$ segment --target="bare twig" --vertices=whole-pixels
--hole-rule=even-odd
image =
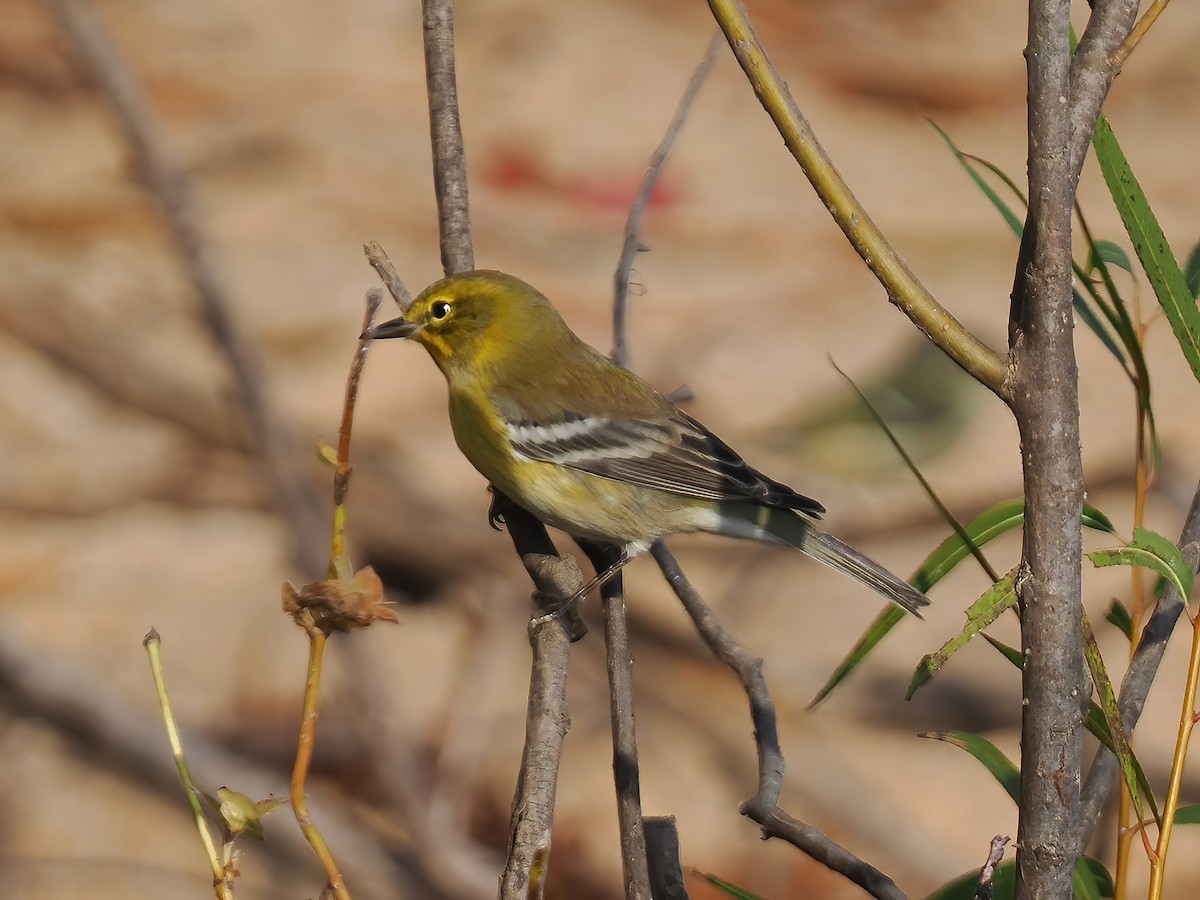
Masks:
[[[1131,737],[1142,712],[1149,692],[1166,649],[1169,638],[1185,606],[1177,591],[1168,582],[1162,597],[1143,630],[1133,657],[1122,681],[1118,706],[1126,731]],[[1086,844],[1098,822],[1106,799],[1114,784],[1119,765],[1116,756],[1101,746],[1094,760],[1083,791],[1083,811],[1082,844]],[[1195,552],[1196,542],[1200,541],[1200,485],[1198,485],[1182,529],[1178,546],[1188,554],[1194,571],[1200,571],[1200,557]]]
[[[831,870],[842,875],[873,897],[883,900],[907,900],[906,895],[899,889],[891,878],[837,844],[820,830],[797,819],[777,807],[767,815],[759,818],[747,812],[749,816],[761,826],[765,838],[779,838],[788,842]]]
[[[232,304],[209,251],[208,240],[196,221],[186,179],[166,150],[154,116],[137,81],[120,56],[98,20],[81,0],[47,0],[76,54],[111,109],[132,154],[136,172],[157,201],[200,301],[203,320],[230,364],[245,417],[270,478],[281,509],[293,532],[295,558],[301,565],[320,558],[317,548],[323,543],[326,525],[297,471],[293,441],[286,426],[267,401],[258,367],[244,346],[230,312]]]
[[[981,868],[979,881],[974,900],[992,900],[994,893],[994,887],[993,880],[996,868],[1003,859],[1005,848],[1012,838],[1008,836],[996,835],[990,843],[989,852],[984,864]]]
[[[406,310],[411,303],[413,297],[400,278],[394,266],[380,244],[373,240],[367,242],[364,246],[364,253],[371,265],[379,275],[385,286],[402,312]]]
[[[1006,397],[1007,360],[972,334],[928,292],[868,215],[823,150],[776,68],[772,65],[739,0],[708,0],[710,7],[757,96],[805,174],[856,251],[884,287],[891,302],[898,306],[929,338],[966,371],[999,396]]]
[[[674,816],[649,816],[644,819],[651,893],[654,900],[688,900],[682,872],[679,836]]]
[[[723,36],[718,32],[710,41],[679,102],[674,115],[662,140],[652,156],[641,186],[633,202],[626,222],[622,249],[614,278],[613,326],[614,341],[612,359],[625,368],[631,367],[631,353],[628,339],[629,317],[629,291],[631,275],[635,258],[643,249],[640,239],[640,224],[651,195],[696,97],[715,61]]]
[[[604,617],[613,747],[613,766],[626,900],[651,900],[645,833],[642,816],[632,677],[633,659],[630,643],[621,574],[619,572],[600,587]],[[597,572],[604,572],[620,558],[620,548],[580,539],[579,543]]]
[[[752,812],[765,816],[777,806],[782,788],[784,761],[779,743],[775,709],[762,674],[762,660],[753,656],[726,631],[684,574],[664,541],[658,541],[651,547],[651,553],[711,652],[739,676],[749,700],[758,758],[759,781],[757,795],[742,806],[743,814],[753,817]]]
[[[470,232],[465,151],[462,136],[457,93],[454,52],[453,0],[422,0],[427,89],[434,165],[434,183],[438,209],[442,265],[447,275],[472,270],[475,265]]]
[[[227,867],[218,852],[203,811],[200,792],[195,785],[182,747],[182,743],[171,708],[163,671],[161,656],[161,639],[157,631],[152,628],[145,637],[143,643],[148,656],[164,723],[178,772],[194,816],[201,842],[209,859],[213,875],[213,886],[217,900],[234,900],[232,867]]]
[[[664,541],[658,541],[651,547],[651,553],[708,647],[718,659],[739,676],[749,699],[759,763],[758,794],[742,805],[741,813],[760,825],[765,837],[778,837],[788,842],[881,900],[902,900],[905,896],[889,877],[838,845],[822,832],[779,809],[778,802],[783,780],[784,762],[778,739],[775,709],[762,674],[762,660],[751,656],[720,624],[710,609],[684,575]]]

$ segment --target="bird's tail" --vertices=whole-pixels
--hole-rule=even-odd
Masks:
[[[868,586],[914,615],[921,619],[920,608],[929,605],[929,600],[925,595],[900,579],[876,562],[835,537],[806,524],[803,543],[799,549],[816,559]]]
[[[725,508],[718,527],[714,530],[724,535],[783,543],[796,548],[867,586],[921,619],[920,608],[930,604],[927,597],[876,562],[835,537],[814,527],[811,522],[790,510],[773,507],[742,505]]]

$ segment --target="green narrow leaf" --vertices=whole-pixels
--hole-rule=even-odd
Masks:
[[[959,731],[927,732],[919,734],[918,737],[942,741],[965,750],[981,762],[1015,802],[1019,803],[1021,782],[1019,769],[993,744],[981,736]]]
[[[1023,658],[1020,651],[994,638],[986,633],[983,634],[984,639],[1007,659],[1013,666],[1019,670],[1023,670]]]
[[[976,900],[980,876],[979,869],[974,869],[936,890],[925,900]],[[1014,860],[1005,860],[995,867],[992,882],[992,900],[1012,900],[1015,894],[1016,866]]]
[[[1185,281],[1194,298],[1200,296],[1200,242],[1191,249],[1188,255],[1184,268]]]
[[[872,622],[852,647],[811,702],[810,710],[822,701],[854,671],[858,668],[870,653],[894,627],[906,618],[903,611],[889,604]],[[1024,500],[1018,499],[1002,502],[986,510],[963,528],[976,547],[981,547],[1002,534],[1021,525],[1024,518]],[[949,573],[957,564],[970,555],[970,548],[957,533],[951,533],[920,565],[910,580],[910,584],[925,592]],[[1092,506],[1084,504],[1082,519],[1085,527],[1114,535],[1116,531],[1108,517]]]
[[[1133,273],[1133,265],[1124,248],[1112,241],[1101,239],[1096,239],[1090,251],[1086,270],[1089,275],[1100,267],[1101,263],[1113,264],[1129,273]]]
[[[1000,197],[996,192],[976,171],[966,156],[956,145],[947,133],[934,120],[926,118],[928,122],[938,133],[975,184],[999,212],[1016,236],[1020,237],[1023,230],[1023,222]]]
[[[876,617],[836,668],[809,704],[810,710],[819,704],[861,664],[869,654],[897,624],[907,617],[907,612],[892,604],[888,604]]]
[[[759,896],[745,890],[710,873],[697,873],[711,884],[727,894],[741,900],[763,900]]]
[[[1200,314],[1195,299],[1143,191],[1134,175],[1106,118],[1102,115],[1098,120],[1093,136],[1093,143],[1103,176],[1144,271],[1169,321],[1184,355],[1196,378],[1200,381]]]
[[[1023,234],[1023,221],[977,171],[972,162],[978,162],[994,174],[1027,206],[1027,199],[1008,175],[992,163],[963,153],[944,130],[933,120],[927,119],[953,153],[960,164],[978,188],[992,204],[1018,238]],[[1073,303],[1076,314],[1123,365],[1126,359],[1116,341],[1077,290],[1073,290]],[[1105,305],[1079,265],[1074,263],[1077,278],[1087,286],[1095,301],[1111,323],[1114,315]]]
[[[1084,721],[1086,729],[1107,749],[1116,756],[1117,752],[1108,724],[1102,711],[1096,703],[1089,701],[1089,706]],[[1148,801],[1156,823],[1162,820],[1154,797],[1153,790],[1144,771],[1135,755],[1131,754],[1131,761],[1141,794]]]
[[[1176,808],[1174,819],[1174,823],[1179,825],[1200,824],[1200,805],[1189,805]]]
[[[1134,806],[1137,820],[1144,819],[1143,802],[1144,798],[1139,783],[1133,753],[1126,736],[1118,707],[1117,697],[1108,674],[1086,612],[1082,610],[1082,624],[1085,656],[1095,689],[1100,698],[1099,707],[1111,740],[1112,750],[1118,758],[1121,771]],[[1161,825],[1160,818],[1155,808],[1155,821]]]
[[[1120,600],[1114,599],[1106,615],[1106,621],[1118,628],[1131,643],[1133,640],[1133,623],[1130,613]]]
[[[1115,884],[1112,876],[1102,862],[1090,857],[1082,857],[1077,861],[1073,874],[1073,892],[1075,900],[1103,900],[1115,897]]]
[[[1193,584],[1193,571],[1177,547],[1168,539],[1148,529],[1136,528],[1131,542],[1127,546],[1088,552],[1088,556],[1097,567],[1116,565],[1127,565],[1151,569],[1168,579],[1177,590],[1186,604],[1190,596]]]
[[[946,662],[950,656],[964,645],[976,634],[996,620],[1004,611],[1015,605],[1017,599],[1015,587],[1016,568],[1014,568],[986,591],[967,611],[967,624],[960,633],[946,643],[935,653],[924,656],[916,668],[905,698],[910,700],[915,692],[935,675]]]

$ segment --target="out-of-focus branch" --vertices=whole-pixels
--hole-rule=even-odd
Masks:
[[[709,6],[760,101],[812,185],[856,251],[885,288],[890,301],[899,307],[925,334],[967,372],[1003,399],[1007,397],[1005,382],[1009,368],[1006,359],[971,333],[929,293],[880,231],[827,156],[783,80],[770,61],[739,0],[708,0]]]
[[[47,0],[74,52],[113,113],[133,157],[135,171],[160,206],[167,225],[200,301],[202,317],[214,340],[229,362],[245,417],[274,488],[280,508],[293,532],[293,554],[300,568],[311,570],[319,565],[326,525],[303,478],[298,475],[295,445],[286,426],[267,401],[257,365],[244,346],[231,315],[229,294],[210,255],[207,238],[196,221],[186,179],[166,150],[157,123],[138,84],[97,19],[81,0]]]
[[[759,763],[758,794],[742,805],[742,813],[761,826],[765,837],[779,837],[881,900],[904,900],[905,896],[888,876],[843,848],[819,830],[791,816],[779,808],[778,802],[783,780],[784,762],[778,739],[775,709],[762,674],[762,660],[754,657],[727,632],[685,576],[665,543],[660,540],[652,546],[651,553],[708,647],[718,659],[738,675],[749,699]]]
[[[1118,705],[1124,727],[1131,738],[1166,650],[1167,643],[1184,608],[1184,602],[1168,580],[1161,599],[1142,631],[1137,648],[1122,681]],[[1097,752],[1082,792],[1082,845],[1086,844],[1098,824],[1105,801],[1116,782],[1119,764],[1115,755],[1101,746]],[[1200,557],[1196,545],[1200,540],[1200,486],[1198,484],[1177,545],[1184,550],[1195,572],[1200,572]]]

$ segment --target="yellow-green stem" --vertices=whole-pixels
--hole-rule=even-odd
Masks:
[[[1001,398],[1006,399],[1005,382],[1008,370],[1007,360],[972,334],[927,291],[869,216],[824,151],[777,70],[772,65],[739,0],[708,0],[709,6],[760,101],[814,189],[858,253],[885,288],[891,300],[955,362]]]
[[[1110,62],[1115,68],[1120,68],[1163,11],[1170,0],[1154,0],[1134,26],[1118,48],[1113,54]]]
[[[1162,827],[1154,853],[1150,859],[1151,870],[1148,900],[1161,900],[1165,868],[1174,819],[1178,805],[1180,789],[1189,741],[1196,720],[1195,707],[1197,685],[1200,680],[1200,615],[1193,623],[1193,639],[1183,700],[1181,716],[1162,821]]]
[[[308,811],[305,788],[313,751],[318,711],[317,707],[324,650],[327,638],[324,632],[315,626],[310,615],[305,611],[299,621],[311,640],[298,745],[290,786],[290,799],[298,825],[324,868],[334,897],[338,900],[351,900],[339,870],[320,831],[313,822]]]
[[[174,719],[165,682],[161,657],[161,639],[156,630],[152,629],[144,639],[144,645],[149,661],[169,742],[181,781],[194,815],[198,832],[212,869],[214,891],[219,900],[233,900],[234,894],[226,869],[208,827],[201,803],[201,796],[193,781],[182,746],[181,738]]]

